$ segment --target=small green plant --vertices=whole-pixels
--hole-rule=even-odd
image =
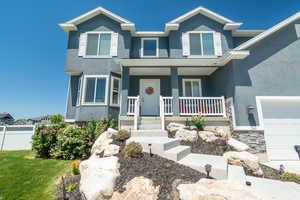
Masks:
[[[59,114],[55,115],[53,115],[50,119],[51,124],[59,124],[63,122],[63,116]]]
[[[280,178],[282,181],[286,181],[293,182],[300,184],[300,175],[293,173],[285,173],[281,175]]]
[[[167,168],[171,168],[172,166],[172,164],[167,162],[165,164],[164,162],[164,167]]]
[[[121,130],[113,137],[118,141],[123,141],[127,140],[131,136],[129,131],[125,130]]]
[[[67,187],[66,192],[70,193],[71,192],[75,190],[77,186],[77,184],[72,184]]]
[[[129,144],[125,146],[124,151],[125,158],[126,157],[136,158],[139,157],[142,153],[143,148],[142,148],[141,144],[140,144],[136,142],[133,142],[129,143]]]
[[[205,120],[201,115],[200,113],[198,116],[196,116],[192,117],[192,122],[196,127],[199,131],[203,131],[204,130],[204,126]]]
[[[79,167],[80,163],[79,161],[73,161],[71,164],[71,170],[73,175],[79,175],[80,173]]]

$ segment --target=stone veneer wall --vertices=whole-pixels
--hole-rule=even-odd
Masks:
[[[266,151],[266,146],[264,134],[262,131],[250,130],[252,131],[234,131],[233,122],[232,111],[231,107],[232,101],[228,100],[226,102],[226,114],[230,121],[230,128],[232,137],[248,145],[250,148],[249,152],[254,153],[265,153]]]

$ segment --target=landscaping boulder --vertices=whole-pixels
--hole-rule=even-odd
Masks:
[[[198,138],[198,136],[197,131],[193,130],[181,129],[177,131],[175,135],[175,138],[177,138],[184,141],[196,142]]]
[[[116,135],[118,132],[118,131],[112,128],[108,128],[107,130],[108,134],[112,135]]]
[[[209,143],[211,142],[215,142],[218,138],[215,134],[214,132],[208,131],[199,131],[198,135],[199,135],[200,138],[204,141]]]
[[[95,154],[100,154],[104,152],[104,156],[109,156],[114,155],[118,153],[120,148],[116,145],[111,144],[113,140],[112,137],[114,135],[117,133],[114,129],[108,129],[108,130],[102,133],[97,139],[93,145],[91,151],[91,157],[89,158],[95,158],[100,157]]]
[[[231,151],[223,154],[223,156],[227,158],[229,163],[230,164],[245,167],[243,168],[256,176],[262,176],[263,174],[263,172],[259,164],[259,160],[258,157],[248,152],[245,151],[241,152]]]
[[[231,182],[227,180],[219,180],[205,179],[201,179],[201,180],[194,184],[182,184],[177,187],[179,191],[180,197],[181,200],[242,200],[262,200],[262,198],[258,197],[245,186]]]
[[[112,195],[116,180],[119,175],[119,165],[117,157],[111,156],[113,157],[108,157],[96,159],[90,159],[80,162],[80,172],[81,176],[80,183],[80,191],[83,193],[87,200],[98,200],[104,198],[110,197]]]
[[[217,127],[215,130],[216,136],[226,139],[228,139],[230,136],[230,132],[225,130],[225,129],[221,127]]]
[[[242,151],[246,151],[250,148],[249,147],[248,145],[237,140],[233,138],[230,138],[227,143],[228,143],[228,144],[233,150],[241,152]]]
[[[186,126],[182,124],[171,122],[173,123],[169,123],[167,127],[167,130],[172,133],[174,133],[178,131],[179,130],[186,128]]]
[[[114,192],[112,198],[109,200],[157,200],[158,198],[159,190],[160,186],[155,187],[152,180],[149,179],[144,177],[136,177],[131,180],[125,185],[125,191],[123,192]]]

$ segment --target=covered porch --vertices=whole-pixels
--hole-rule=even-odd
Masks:
[[[161,124],[161,129],[165,128],[167,119],[169,118],[186,120],[187,118],[200,114],[205,117],[218,118],[226,118],[225,100],[224,96],[213,96],[209,84],[209,77],[214,71],[218,69],[217,67],[122,67],[122,83],[121,102],[120,119],[133,122],[132,127],[136,131],[138,128],[139,118],[144,117],[153,117],[160,118]]]

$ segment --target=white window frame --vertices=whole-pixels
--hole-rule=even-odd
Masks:
[[[183,96],[186,97],[188,96],[186,96],[186,92],[185,83],[188,82],[192,82],[197,81],[199,84],[199,93],[201,98],[202,94],[202,88],[201,79],[182,79]],[[192,96],[190,97],[193,97],[193,88],[192,91]],[[191,85],[192,87],[192,84]]]
[[[80,76],[79,80],[80,82],[80,84],[78,84],[78,89],[77,96],[78,94],[76,102],[76,106],[80,106],[82,101],[81,100],[82,94],[83,80],[84,79],[83,76],[84,75]]]
[[[216,58],[219,56],[216,56],[215,43],[215,39],[214,37],[215,31],[191,31],[187,32],[188,34],[189,50],[189,54],[188,58]],[[190,34],[200,34],[200,35],[204,33],[209,33],[213,35],[213,41],[214,51],[214,55],[195,55],[191,55],[191,51],[190,47],[191,49],[190,40]],[[200,36],[201,46],[201,53],[203,54],[203,47],[202,36]]]
[[[83,91],[81,101],[82,99],[81,105],[92,105],[90,106],[97,105],[107,105],[108,92],[109,86],[108,88],[109,84],[109,75],[84,75],[83,80],[84,80],[83,87]],[[85,102],[86,86],[87,78],[105,78],[106,82],[104,103],[95,103]],[[95,95],[96,90],[96,86],[95,88],[94,95]]]
[[[113,32],[111,31],[92,31],[90,32],[86,32],[87,35],[86,40],[86,46],[85,51],[84,58],[112,58],[111,51],[112,46],[112,42]],[[100,40],[101,34],[110,34],[111,36],[110,52],[109,55],[98,55],[99,54],[99,50]],[[88,38],[89,34],[98,34],[99,36],[98,35],[98,40],[97,55],[91,55],[87,55],[88,43]]]
[[[159,38],[142,38],[141,41],[141,57],[144,58],[155,58],[159,57]],[[146,40],[155,40],[156,42],[156,55],[154,56],[145,56],[144,53],[144,41]]]
[[[121,88],[121,78],[115,77],[116,76],[111,76],[111,84],[110,88],[111,86],[110,95],[110,106],[115,107],[119,107],[120,105],[120,101],[121,103],[120,98],[121,94],[120,96]],[[113,87],[114,79],[118,80],[119,81],[119,85],[118,98],[118,103],[116,104],[113,103]]]

